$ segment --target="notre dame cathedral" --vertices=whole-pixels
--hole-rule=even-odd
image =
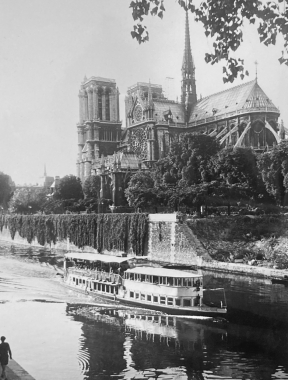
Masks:
[[[90,174],[101,174],[101,198],[110,199],[116,207],[124,203],[124,189],[127,184],[127,173],[133,173],[140,168],[147,169],[157,160],[165,156],[169,150],[170,145],[182,132],[197,132],[216,137],[222,146],[252,147],[257,151],[262,151],[278,143],[285,138],[285,130],[282,122],[279,126],[278,119],[281,113],[260,87],[256,79],[224,91],[199,99],[197,97],[194,62],[191,51],[188,15],[186,11],[185,36],[185,43],[182,67],[181,102],[176,102],[165,98],[161,85],[140,82],[128,88],[125,104],[126,126],[122,128],[119,112],[119,92],[114,79],[110,79],[98,77],[84,78],[79,94],[79,100],[78,147],[77,175],[83,183]]]

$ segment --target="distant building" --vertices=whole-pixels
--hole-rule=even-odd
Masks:
[[[38,188],[43,188],[50,189],[54,181],[54,177],[50,176],[47,176],[46,168],[46,164],[44,167],[44,173],[43,177],[40,177],[39,182],[35,184],[28,184],[20,185],[16,185],[16,189],[25,188],[29,188],[33,189]]]

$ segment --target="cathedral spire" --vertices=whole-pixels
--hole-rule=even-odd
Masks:
[[[186,115],[187,122],[189,119],[190,113],[193,106],[197,101],[196,87],[195,76],[195,68],[191,50],[190,39],[189,24],[188,11],[186,11],[185,30],[185,43],[183,59],[182,66],[182,85],[181,90],[182,94],[181,99],[182,104],[185,105]]]

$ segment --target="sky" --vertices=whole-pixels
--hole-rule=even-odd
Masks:
[[[128,87],[138,82],[149,82],[165,86],[167,76],[174,79],[174,97],[180,96],[181,78],[181,68],[184,46],[185,11],[173,0],[165,0],[166,11],[162,21],[157,17],[150,17],[145,20],[148,27],[150,38],[149,42],[139,45],[131,36],[133,21],[129,5],[131,0],[0,0],[0,171],[10,175],[16,184],[37,184],[44,173],[45,163],[48,176],[62,176],[76,173],[77,145],[77,130],[76,125],[79,119],[79,107],[78,92],[84,77],[98,76],[115,79],[120,92],[120,117],[125,128],[124,99]],[[266,94],[280,110],[284,125],[288,128],[288,66],[278,64],[278,59],[281,55],[281,38],[275,46],[267,47],[260,43],[256,30],[251,26],[246,26],[243,45],[236,55],[243,59],[250,74],[244,81],[254,80],[257,59],[258,82]],[[240,79],[231,84],[224,84],[222,78],[222,63],[212,66],[204,62],[205,52],[211,52],[213,41],[205,37],[203,26],[195,22],[192,13],[189,20],[192,52],[196,68],[196,81],[198,97],[212,94],[243,83]]]

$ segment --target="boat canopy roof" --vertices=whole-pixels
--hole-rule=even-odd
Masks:
[[[72,259],[84,260],[92,262],[101,261],[107,263],[119,263],[119,264],[133,258],[134,257],[120,257],[116,256],[92,253],[85,253],[72,252],[65,254],[66,259],[67,258]]]
[[[148,267],[142,266],[144,267],[138,267],[130,269],[127,269],[126,273],[133,273],[147,275],[178,278],[198,278],[202,277],[202,275],[197,273],[192,273],[173,269],[159,268],[152,267]]]

